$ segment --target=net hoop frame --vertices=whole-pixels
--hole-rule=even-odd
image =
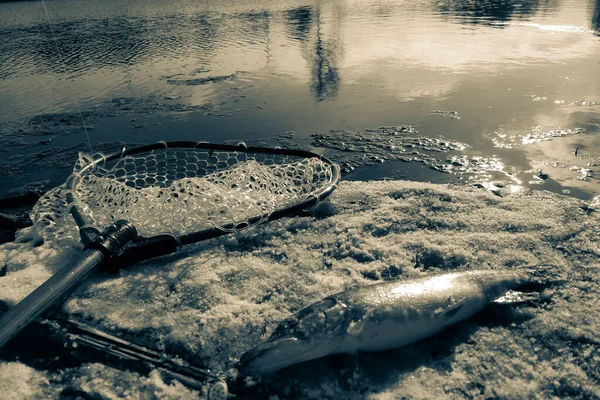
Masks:
[[[248,146],[243,142],[236,145],[187,141],[162,141],[156,143],[128,148],[124,147],[119,150],[107,154],[97,153],[86,157],[89,161],[80,168],[77,172],[70,175],[66,181],[66,196],[68,212],[72,215],[80,231],[84,244],[88,241],[84,232],[89,226],[90,217],[82,203],[78,201],[76,189],[82,175],[92,172],[96,167],[104,165],[108,162],[118,160],[124,157],[158,150],[181,149],[204,150],[209,152],[218,151],[249,153],[307,158],[316,158],[332,167],[332,183],[310,194],[304,200],[284,206],[271,212],[266,219],[259,216],[249,218],[250,226],[261,224],[310,209],[330,195],[335,189],[341,177],[340,167],[324,156],[305,150]],[[138,236],[128,247],[129,251],[137,247],[144,247],[149,250],[153,245],[157,245],[161,242],[175,242],[177,247],[224,235],[240,229],[232,224],[228,224],[220,227],[213,227],[199,231],[181,235],[161,234],[147,238]],[[150,257],[141,257],[145,259],[154,257],[162,254],[155,254]],[[161,253],[163,254],[172,253],[174,249]],[[138,255],[132,262],[139,261]]]

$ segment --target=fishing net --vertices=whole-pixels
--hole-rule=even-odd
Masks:
[[[310,198],[319,196],[326,188],[336,184],[339,177],[339,168],[325,159],[317,156],[307,157],[303,151],[301,156],[262,149],[251,151],[244,146],[222,146],[228,150],[199,148],[164,148],[127,155],[124,148],[120,157],[113,161],[101,154],[90,155],[81,153],[72,173],[66,183],[46,193],[33,208],[31,216],[36,228],[46,241],[79,240],[79,229],[84,227],[80,220],[78,225],[70,214],[72,207],[77,207],[79,213],[85,216],[85,226],[102,230],[116,221],[124,219],[132,223],[142,238],[165,234],[179,236],[214,228],[229,231],[241,229],[264,222],[274,211]]]

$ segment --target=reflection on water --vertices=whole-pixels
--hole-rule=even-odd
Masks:
[[[286,28],[291,38],[302,42],[306,42],[309,40],[310,32],[313,26],[313,15],[312,6],[302,6],[284,12],[286,24]]]
[[[557,0],[548,0],[544,1],[534,0],[525,1],[519,0],[480,0],[476,1],[466,0],[444,0],[435,3],[440,13],[448,18],[457,17],[461,22],[469,24],[474,24],[494,22],[508,22],[514,19],[524,19],[538,11],[539,9],[550,10],[556,6]]]
[[[596,0],[594,6],[592,10],[591,28],[596,31],[597,35],[600,31],[600,0]]]
[[[321,13],[318,8],[311,6],[302,6],[285,12],[286,29],[291,39],[299,41],[302,46],[302,57],[310,64],[311,78],[311,88],[316,100],[321,101],[325,99],[335,99],[341,82],[337,65],[341,55],[340,26],[341,22],[339,13],[334,21],[328,23],[329,32],[324,32]]]
[[[133,0],[125,6],[117,0],[58,0],[49,4],[49,23],[39,2],[0,3],[0,55],[0,140],[4,150],[20,155],[40,153],[39,146],[72,146],[86,140],[76,132],[77,103],[83,111],[94,142],[122,141],[139,142],[171,139],[277,141],[280,133],[293,131],[284,144],[288,146],[320,147],[321,152],[338,152],[340,144],[316,146],[311,134],[323,135],[358,150],[361,142],[379,144],[339,158],[349,165],[347,178],[398,176],[439,181],[417,168],[404,168],[415,172],[400,176],[401,162],[422,162],[431,166],[462,164],[456,160],[497,160],[504,170],[497,177],[476,173],[479,163],[468,164],[476,179],[517,179],[527,186],[562,191],[584,197],[600,191],[595,161],[600,144],[600,86],[596,73],[600,60],[600,0],[551,0],[425,1],[359,0],[216,2]],[[419,140],[465,143],[460,155],[437,149],[436,164],[423,157],[385,157],[386,148],[396,145],[379,136],[356,134],[366,129],[405,125],[416,126]],[[576,135],[554,136],[532,143],[515,140],[508,145],[498,138],[524,138],[539,126],[546,132],[581,132]],[[583,181],[575,171],[591,170]],[[60,130],[62,120],[69,121],[69,129]],[[454,168],[436,168],[450,173]]]
[[[309,47],[308,57],[312,65],[312,85],[317,101],[320,101],[326,98],[335,99],[340,85],[340,77],[337,65],[338,59],[341,55],[339,36],[339,17],[331,23],[333,33],[331,38],[325,37],[321,23],[321,16],[319,11],[316,15],[316,39],[314,45]]]
[[[1,51],[9,57],[0,69],[0,78],[15,72],[15,67],[22,68],[24,74],[63,73],[73,76],[80,72],[84,72],[94,68],[110,68],[124,64],[126,65],[142,62],[144,58],[151,56],[148,51],[150,47],[149,25],[147,21],[138,21],[134,24],[124,18],[97,22],[83,21],[76,21],[65,23],[51,27],[46,24],[22,31],[22,35],[17,35],[16,40],[3,41]]]

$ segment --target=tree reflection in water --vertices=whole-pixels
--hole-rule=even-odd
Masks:
[[[341,82],[338,65],[341,55],[340,24],[340,13],[335,13],[331,22],[326,28],[330,28],[325,32],[322,13],[321,9],[310,6],[302,6],[285,12],[286,20],[288,27],[288,33],[290,37],[303,43],[302,57],[309,62],[311,73],[311,89],[317,101],[336,98]]]
[[[454,16],[459,19],[462,23],[471,24],[484,24],[492,22],[508,22],[514,19],[523,19],[533,14],[540,9],[546,10],[555,6],[556,0],[530,0],[526,1],[518,0],[480,0],[476,1],[468,0],[442,0],[436,5],[441,14],[447,16]]]
[[[595,31],[597,35],[600,35],[600,0],[592,0],[592,5],[591,9],[592,11],[591,28]]]
[[[309,39],[311,28],[312,28],[313,18],[312,6],[303,6],[301,7],[295,8],[284,12],[288,30],[288,35],[292,38],[306,43]]]

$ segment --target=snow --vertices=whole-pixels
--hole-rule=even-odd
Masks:
[[[15,362],[4,362],[0,364],[0,392],[5,400],[16,400],[28,398],[39,398],[43,397],[44,391],[49,385],[48,379],[43,372],[37,371],[21,363]]]
[[[141,263],[113,275],[96,276],[79,289],[62,308],[71,316],[116,334],[224,372],[234,385],[232,392],[252,393],[262,398],[369,398],[373,399],[420,398],[503,398],[600,397],[600,293],[597,289],[600,278],[600,210],[591,203],[542,191],[526,191],[498,196],[480,188],[399,181],[343,182],[329,200],[310,211],[310,216],[290,218],[183,248],[176,254]],[[331,356],[291,367],[274,376],[236,381],[236,363],[243,353],[268,336],[282,318],[330,294],[384,279],[399,279],[442,271],[477,269],[507,269],[540,264],[552,264],[539,269],[540,276],[556,281],[544,289],[541,301],[514,307],[496,306],[433,337],[407,347],[386,352]],[[88,364],[55,370],[34,369],[18,362],[0,362],[0,386],[4,393],[15,393],[18,399],[58,393],[66,386],[105,398],[188,398],[207,394],[194,392],[178,383],[163,382],[156,371],[147,376],[98,364]],[[77,244],[61,251],[27,242],[0,245],[0,262],[7,264],[7,275],[0,278],[0,300],[14,304],[77,254]]]

